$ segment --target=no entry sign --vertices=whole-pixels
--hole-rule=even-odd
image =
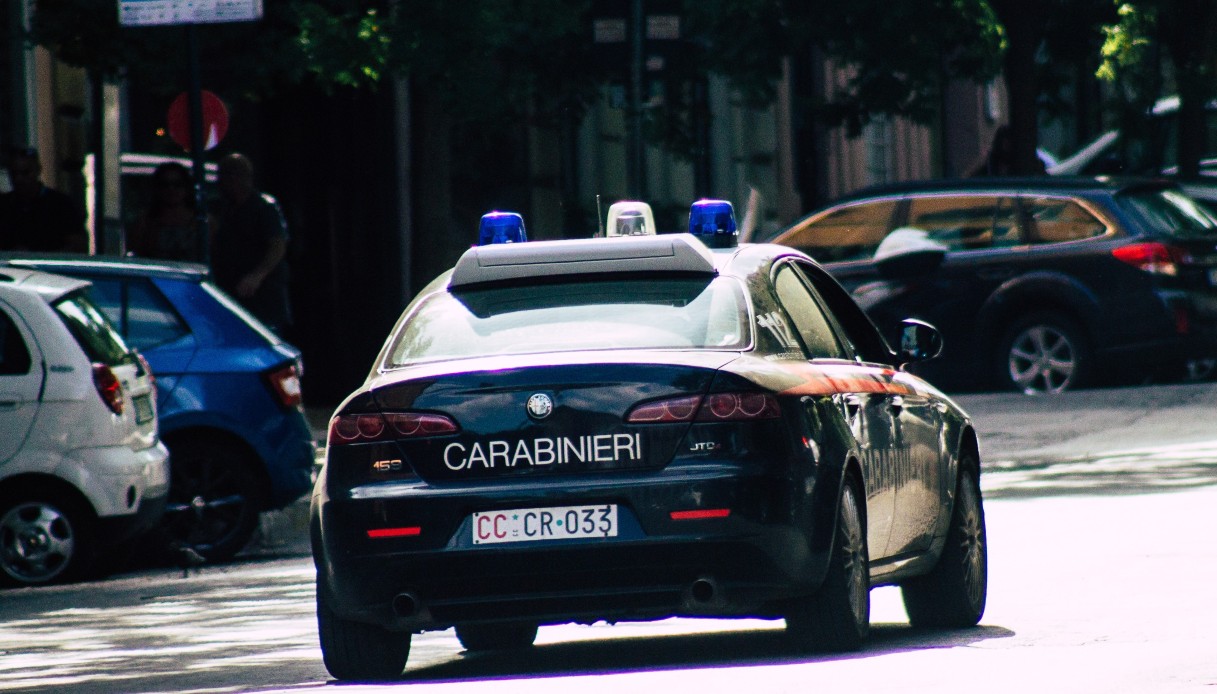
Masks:
[[[227,109],[221,99],[212,92],[201,90],[203,149],[208,150],[217,146],[227,132],[229,121]],[[183,92],[174,99],[169,108],[167,118],[169,136],[187,151],[191,149],[188,93]]]

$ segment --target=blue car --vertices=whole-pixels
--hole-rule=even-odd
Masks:
[[[280,339],[210,281],[206,266],[187,263],[79,256],[41,256],[3,257],[5,264],[31,267],[91,280],[94,302],[108,315],[129,345],[144,354],[156,378],[161,436],[170,452],[171,478],[168,508],[161,528],[164,545],[179,550],[189,547],[209,561],[229,560],[247,544],[258,525],[259,512],[286,507],[310,489],[316,445],[303,410],[300,381],[302,362],[300,350]]]

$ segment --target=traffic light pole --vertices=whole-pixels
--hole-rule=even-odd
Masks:
[[[630,195],[637,200],[644,200],[647,195],[645,156],[643,133],[644,48],[645,36],[645,18],[643,0],[631,0],[630,19],[631,52],[630,63],[630,88],[628,134],[628,182]]]
[[[189,22],[186,27],[189,74],[188,79],[188,99],[192,168],[194,183],[197,257],[204,265],[210,265],[210,231],[206,206],[203,127],[202,96],[197,25]]]

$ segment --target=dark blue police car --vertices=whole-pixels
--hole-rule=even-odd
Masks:
[[[869,629],[869,589],[898,584],[914,626],[975,626],[986,606],[987,564],[977,435],[967,415],[935,388],[900,367],[935,356],[941,345],[935,328],[908,320],[895,353],[847,293],[809,257],[790,247],[736,243],[727,202],[694,207],[689,233],[476,246],[416,297],[394,328],[366,382],[340,405],[330,423],[326,461],[313,491],[311,522],[320,639],[326,667],[337,679],[389,679],[402,675],[413,633],[451,628],[468,651],[530,647],[540,625],[690,616],[783,618],[793,642],[807,649],[844,650],[860,647]]]

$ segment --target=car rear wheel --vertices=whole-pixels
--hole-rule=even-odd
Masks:
[[[41,585],[80,578],[91,563],[92,543],[92,528],[90,515],[75,504],[44,494],[23,499],[8,498],[0,501],[0,583],[11,585]]]
[[[980,488],[972,467],[976,463],[974,459],[962,461],[955,503],[945,547],[937,565],[929,574],[904,583],[901,587],[905,609],[913,626],[932,628],[962,628],[976,625],[984,612],[987,594],[987,540]]]
[[[1013,323],[1004,333],[997,355],[997,378],[1003,387],[1030,394],[1071,390],[1084,386],[1089,382],[1093,366],[1091,354],[1082,329],[1072,318],[1057,312],[1040,312],[1027,315]]]
[[[319,640],[326,670],[338,680],[371,681],[392,680],[400,677],[408,659],[412,638],[410,633],[393,632],[378,626],[344,619],[338,616],[329,605],[327,593],[319,579],[316,593]]]
[[[509,623],[471,624],[456,625],[455,632],[458,640],[466,650],[472,652],[494,650],[510,650],[526,648],[532,646],[538,633],[538,627],[535,623],[521,622]]]
[[[168,504],[162,526],[169,552],[193,551],[209,562],[227,561],[245,547],[256,529],[262,502],[262,494],[248,455],[238,447],[229,443],[201,438],[176,440],[170,447],[171,481]]]
[[[810,598],[796,604],[786,617],[786,631],[797,647],[804,650],[840,652],[859,649],[869,632],[870,608],[868,550],[856,488],[853,482],[848,480],[843,486],[838,507],[838,516],[829,566],[824,582],[818,591]]]

